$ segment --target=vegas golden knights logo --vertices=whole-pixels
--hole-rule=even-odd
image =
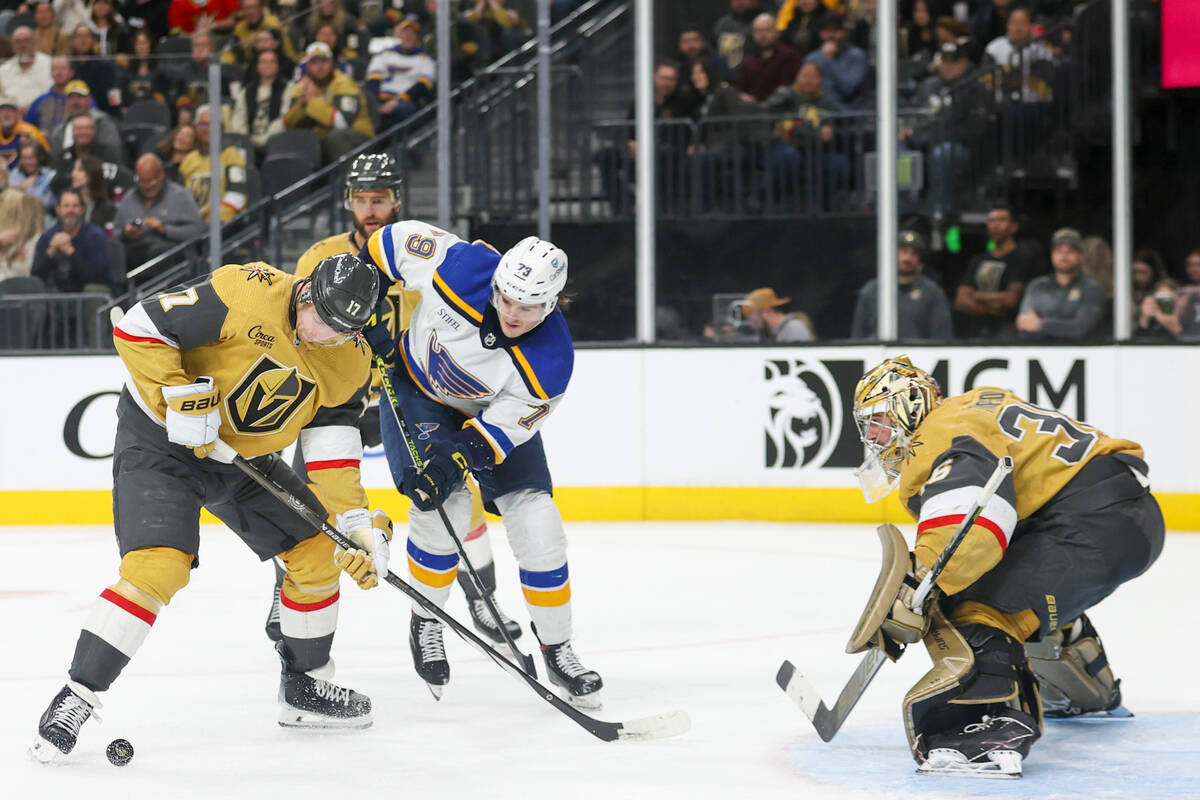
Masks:
[[[227,407],[231,424],[242,435],[266,435],[279,431],[308,400],[316,387],[315,382],[301,375],[295,367],[286,367],[264,354],[246,374],[227,398]]]

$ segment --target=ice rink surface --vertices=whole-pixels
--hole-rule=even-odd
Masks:
[[[262,630],[271,588],[271,571],[223,527],[204,528],[200,568],[159,619],[139,654],[103,699],[102,724],[89,720],[67,765],[36,765],[25,755],[39,715],[63,683],[80,625],[96,595],[116,579],[117,555],[110,528],[0,528],[0,604],[8,639],[0,665],[0,797],[87,800],[162,798],[578,798],[1200,798],[1200,644],[1195,636],[1200,534],[1171,534],[1159,562],[1091,613],[1135,719],[1052,723],[1031,754],[1020,782],[916,777],[898,716],[902,695],[930,665],[921,646],[883,668],[837,738],[826,745],[773,681],[779,663],[788,658],[810,677],[830,703],[858,661],[842,651],[879,568],[878,542],[871,526],[746,523],[575,524],[568,525],[577,651],[606,681],[604,719],[621,720],[679,708],[690,712],[694,728],[680,738],[603,744],[448,632],[452,679],[441,702],[435,702],[413,671],[407,645],[408,599],[387,584],[366,593],[343,581],[340,628],[334,647],[338,682],[371,695],[376,723],[369,730],[318,736],[277,726],[278,662]],[[493,524],[502,607],[528,622],[501,524]],[[124,769],[108,764],[104,746],[117,736],[131,740],[137,755]],[[466,607],[456,589],[449,609],[461,617]]]

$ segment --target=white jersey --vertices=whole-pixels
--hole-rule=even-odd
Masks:
[[[501,255],[484,242],[468,243],[445,231],[414,219],[385,226],[371,235],[362,254],[382,270],[386,278],[422,295],[407,328],[400,336],[399,348],[403,364],[416,385],[431,398],[468,416],[465,426],[474,427],[492,448],[496,464],[533,436],[564,395],[573,369],[573,343],[561,312],[556,310],[533,330],[514,340],[503,337],[491,302],[491,279]]]

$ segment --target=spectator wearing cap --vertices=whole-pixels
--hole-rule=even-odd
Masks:
[[[1016,242],[1019,225],[1011,206],[999,202],[990,209],[987,220],[988,249],[972,258],[956,291],[954,306],[959,315],[958,338],[1002,340],[1013,335],[1016,314],[1027,283],[1033,276],[1033,263],[1027,251]]]
[[[713,33],[717,53],[729,70],[736,70],[744,56],[751,48],[752,43],[751,39],[752,23],[761,11],[761,0],[730,0],[730,10],[715,22]]]
[[[212,193],[211,184],[210,135],[212,116],[209,106],[202,106],[196,111],[195,126],[198,147],[188,154],[179,165],[179,171],[183,184],[193,196],[205,221],[210,219]],[[248,199],[246,157],[240,148],[230,145],[223,148],[219,157],[221,163],[220,216],[222,222],[229,221],[246,207]]]
[[[954,203],[954,180],[970,162],[971,152],[966,142],[974,141],[984,130],[990,118],[990,99],[986,88],[978,81],[963,83],[962,79],[972,67],[964,46],[953,43],[941,44],[932,64],[934,74],[921,81],[914,99],[914,106],[932,112],[913,127],[902,126],[898,135],[903,149],[927,151],[929,182],[929,200],[935,214],[944,215],[952,210]]]
[[[104,229],[85,220],[83,199],[77,190],[69,188],[62,192],[55,208],[57,222],[40,236],[36,242],[31,274],[61,292],[81,292],[89,284],[103,284],[115,291],[110,251]]]
[[[73,67],[76,76],[89,86],[95,104],[103,111],[110,112],[121,107],[121,93],[118,85],[116,67],[110,58],[98,55],[99,41],[94,31],[85,23],[75,27],[72,38]]]
[[[805,60],[817,64],[821,69],[824,86],[824,94],[848,109],[858,109],[863,103],[863,92],[868,70],[868,60],[864,51],[848,42],[849,32],[845,19],[833,13],[820,22],[821,46],[807,56]]]
[[[93,153],[103,161],[125,165],[125,153],[119,129],[110,116],[94,106],[91,90],[86,83],[74,78],[65,85],[65,113],[68,121],[52,130],[49,138],[51,155],[56,160],[61,159],[66,152],[72,151],[77,139],[71,121],[80,116],[90,117],[94,124],[94,135],[83,151]]]
[[[0,100],[0,156],[3,160],[3,168],[7,171],[17,162],[20,145],[26,141],[32,141],[48,151],[49,147],[44,135],[34,126],[21,120],[17,100],[10,96],[2,96]]]
[[[26,26],[19,26],[11,33],[11,42],[14,55],[0,65],[0,84],[5,94],[14,98],[22,109],[27,109],[30,104],[54,85],[50,70],[51,56],[36,50],[33,28]]]
[[[791,86],[801,63],[800,56],[796,50],[780,42],[780,34],[776,27],[775,16],[764,12],[755,18],[752,27],[755,50],[745,55],[736,69],[733,85],[742,92],[746,101],[765,102],[777,88]]]
[[[740,305],[742,315],[751,329],[756,332],[761,341],[765,343],[785,343],[815,341],[816,337],[811,320],[802,312],[783,313],[780,308],[791,302],[791,297],[779,298],[773,288],[764,287],[755,290],[746,295]]]
[[[415,16],[409,15],[394,27],[395,45],[373,55],[368,63],[365,90],[377,96],[384,129],[388,128],[410,116],[431,99],[436,75],[436,63],[421,45],[419,24]]]
[[[35,99],[25,112],[24,120],[46,133],[51,132],[68,118],[66,112],[66,85],[74,76],[74,71],[68,58],[64,56],[57,56],[51,60],[51,73],[53,84],[49,90]]]
[[[304,75],[289,89],[285,104],[284,126],[289,129],[313,129],[322,140],[324,156],[328,163],[376,135],[363,93],[352,77],[334,68],[331,49],[325,43],[315,42],[307,46],[303,61]]]
[[[220,31],[231,31],[235,23],[235,13],[239,6],[238,0],[171,0],[167,16],[167,23],[172,34],[191,34],[201,31],[215,30]]]
[[[1099,333],[1096,329],[1104,315],[1107,299],[1100,284],[1082,272],[1083,256],[1083,240],[1078,231],[1071,228],[1062,228],[1055,232],[1050,240],[1053,273],[1035,278],[1027,287],[1015,325],[1023,338],[1034,340],[1069,341],[1083,341]]]
[[[922,274],[925,243],[923,237],[914,230],[900,231],[898,243],[898,289],[897,330],[899,340],[913,340],[950,341],[953,337],[949,302],[941,287],[933,280]],[[859,291],[853,317],[851,337],[857,339],[878,338],[878,279],[871,279]]]
[[[70,54],[70,37],[60,29],[55,10],[50,0],[42,0],[34,5],[33,14],[35,26],[34,31],[35,46],[38,51],[49,56]]]
[[[785,0],[779,7],[777,18],[777,26],[781,32],[781,40],[793,47],[804,57],[819,47],[821,42],[818,30],[821,22],[825,17],[834,14],[821,0]]]

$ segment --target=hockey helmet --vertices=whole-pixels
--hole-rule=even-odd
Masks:
[[[860,380],[855,388],[853,412],[866,453],[866,458],[857,472],[868,503],[881,499],[899,484],[900,466],[908,454],[913,435],[927,416],[942,399],[938,383],[925,371],[913,365],[906,355],[886,360],[869,371]]]
[[[399,203],[399,193],[403,182],[400,167],[396,158],[386,151],[378,153],[365,153],[356,157],[352,163],[345,179],[344,201],[348,209],[353,193],[360,191],[392,191],[394,202]]]
[[[552,243],[530,235],[519,242],[503,255],[493,274],[492,282],[493,294],[501,293],[515,302],[525,305],[538,305],[542,307],[541,320],[545,319],[555,308],[559,294],[566,284],[568,260],[565,252]]]
[[[377,301],[380,282],[379,270],[349,253],[341,253],[322,260],[313,270],[306,300],[312,303],[322,321],[335,330],[342,333],[351,333],[361,330],[369,321]]]

